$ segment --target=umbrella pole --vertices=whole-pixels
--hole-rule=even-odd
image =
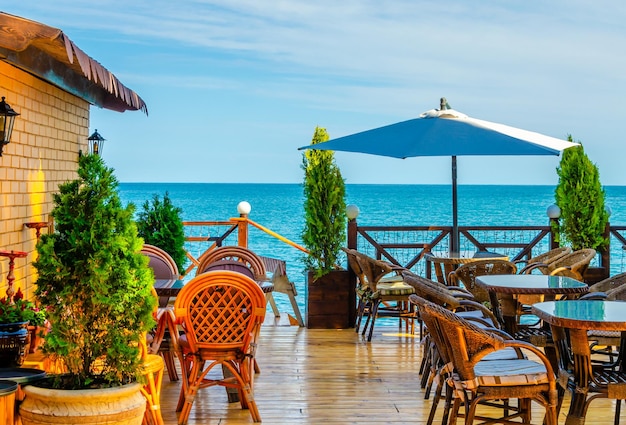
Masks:
[[[459,252],[460,239],[459,235],[458,222],[457,190],[457,158],[454,154],[452,158],[452,215],[453,223],[450,248],[451,252]]]

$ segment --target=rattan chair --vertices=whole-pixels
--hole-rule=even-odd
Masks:
[[[518,273],[522,274],[525,273],[525,269],[530,266],[536,264],[549,264],[568,254],[572,252],[571,247],[558,247],[530,258],[526,260],[523,259],[519,260],[515,260],[514,263],[518,268]],[[520,266],[525,263],[525,266]]]
[[[446,394],[446,405],[449,406],[454,391],[455,398],[449,423],[456,423],[456,417],[462,402],[465,407],[465,424],[473,424],[475,420],[483,421],[488,419],[476,415],[477,405],[502,400],[519,399],[517,408],[508,405],[499,405],[504,411],[504,417],[497,421],[505,423],[518,416],[527,424],[531,424],[530,411],[530,401],[533,400],[541,404],[546,410],[544,425],[557,425],[558,394],[555,375],[550,363],[541,350],[531,344],[519,341],[505,339],[501,336],[481,328],[438,305],[414,295],[410,300],[417,304],[422,318],[432,334],[442,356],[447,357],[449,367],[446,375],[450,388]],[[530,352],[538,361],[522,358],[502,360],[482,361],[486,356],[509,347]]]
[[[613,347],[619,348],[621,343],[621,332],[617,331],[592,330],[588,332],[588,338],[590,342],[592,354],[603,355],[608,356],[608,361],[596,358],[592,359],[593,362],[601,365],[606,368],[613,368],[617,365],[615,361],[619,353]],[[625,272],[615,275],[594,284],[589,287],[589,292],[580,297],[581,300],[588,299],[617,300],[622,301],[626,301],[626,271]]]
[[[244,265],[252,272],[253,278],[261,287],[266,296],[267,301],[270,305],[276,317],[281,316],[273,296],[274,286],[267,275],[265,265],[261,257],[251,250],[241,246],[224,246],[209,251],[201,256],[196,271],[196,276],[207,271],[209,268],[214,270],[221,269],[225,270],[229,269],[242,272],[243,268],[234,263],[238,262]]]
[[[181,394],[177,408],[180,425],[186,424],[195,398],[199,389],[218,385],[237,389],[242,408],[248,408],[254,422],[260,422],[261,418],[254,397],[254,378],[253,365],[258,336],[266,311],[265,297],[259,285],[252,279],[240,273],[229,271],[210,271],[197,276],[187,283],[176,298],[174,311],[178,322],[185,331],[177,341],[183,379]],[[233,376],[223,378],[210,378],[209,374],[217,365],[227,368]]]
[[[537,268],[541,273],[549,275],[557,275],[570,277],[583,282],[583,276],[590,263],[596,255],[596,251],[593,249],[580,249],[565,255],[556,260],[549,263],[536,263],[526,267],[525,273],[530,273]]]
[[[459,282],[474,295],[475,300],[482,303],[491,301],[488,292],[484,289],[477,285],[475,280],[477,276],[496,274],[514,274],[518,271],[514,263],[505,260],[491,259],[484,260],[476,261],[460,265],[458,268],[449,274],[448,279],[448,283],[458,285]]]
[[[386,262],[372,258],[356,250],[344,249],[347,255],[349,265],[358,278],[357,294],[358,298],[357,313],[355,331],[358,332],[364,315],[366,319],[361,335],[367,335],[367,341],[371,341],[377,316],[391,316],[399,318],[399,328],[404,320],[410,321],[410,331],[413,332],[413,322],[416,318],[415,312],[408,302],[408,296],[414,292],[413,287],[404,283],[400,272],[404,269]]]
[[[178,376],[174,359],[174,350],[170,340],[170,330],[176,328],[171,326],[172,312],[168,307],[169,297],[159,297],[159,309],[156,315],[157,325],[155,329],[148,334],[148,345],[149,353],[162,355],[165,363],[170,381],[178,381]],[[149,266],[153,270],[155,279],[167,279],[175,280],[180,278],[178,267],[172,257],[164,250],[156,246],[148,244],[144,244],[140,252],[149,258]]]
[[[498,326],[497,319],[489,309],[482,304],[467,298],[463,291],[458,298],[456,289],[420,276],[407,270],[402,272],[404,281],[415,288],[415,295],[441,306],[473,322],[479,326],[492,328]],[[429,398],[433,383],[437,383],[429,417],[427,424],[431,424],[441,396],[444,382],[443,378],[447,370],[445,356],[440,355],[426,326],[422,342],[424,351],[419,371],[421,375],[421,385],[425,390],[425,399]],[[505,353],[515,357],[516,353]],[[410,295],[409,300],[413,301]]]

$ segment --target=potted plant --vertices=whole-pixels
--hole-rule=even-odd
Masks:
[[[355,308],[355,289],[350,283],[348,271],[337,266],[342,246],[345,244],[346,232],[345,184],[340,171],[334,160],[334,151],[308,150],[303,153],[304,187],[304,228],[302,234],[302,240],[309,253],[304,260],[307,271],[307,327],[312,328],[346,328],[354,326]],[[330,138],[324,128],[316,127],[311,144],[324,143]]]
[[[157,299],[152,295],[153,275],[147,264],[149,260],[139,252],[144,242],[138,237],[133,215],[134,206],[122,207],[117,191],[118,183],[111,169],[106,167],[98,155],[89,155],[80,157],[77,179],[60,185],[58,193],[53,196],[54,207],[51,214],[55,221],[55,232],[43,235],[37,245],[38,259],[33,263],[38,273],[36,297],[46,307],[51,329],[42,348],[55,364],[61,364],[66,372],[25,389],[26,398],[19,408],[24,425],[50,423],[94,423],[141,424],[146,402],[140,392],[142,371],[140,347],[146,332],[154,326],[153,312]],[[75,415],[82,419],[68,418]]]
[[[11,296],[8,295],[0,299],[0,364],[3,367],[17,367],[21,366],[29,350],[33,336],[29,327],[43,325],[45,321],[45,313],[35,306],[33,302],[23,299],[25,298],[20,288]]]
[[[561,212],[560,221],[553,221],[557,235],[555,239],[561,246],[569,246],[574,250],[589,248],[595,249],[600,252],[606,248],[608,241],[606,234],[609,216],[605,206],[605,192],[600,182],[598,167],[587,156],[581,143],[581,145],[564,150],[557,172],[559,180],[555,190],[555,202]],[[602,268],[590,267],[585,274],[585,280],[596,281],[608,276],[608,271]],[[567,140],[573,141],[571,134]]]
[[[184,228],[181,216],[182,209],[174,206],[167,191],[161,200],[156,193],[151,202],[146,200],[142,206],[142,210],[138,214],[136,222],[139,236],[143,238],[144,243],[156,246],[167,252],[172,258],[180,271],[184,271],[185,262],[187,257],[184,247],[185,239]]]

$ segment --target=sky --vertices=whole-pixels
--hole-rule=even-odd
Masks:
[[[137,111],[118,112],[91,107],[90,133],[96,129],[106,140],[103,157],[121,182],[300,183],[303,179],[301,146],[309,144],[317,125],[326,129],[333,138],[417,117],[424,111],[439,107],[439,98],[446,97],[451,107],[468,115],[565,139],[569,135],[582,143],[589,158],[598,165],[602,185],[626,185],[624,128],[626,113],[626,2],[599,0],[484,0],[480,1],[450,0],[443,2],[415,0],[174,0],[87,0],[23,0],[5,3],[0,10],[61,29],[78,47],[106,67],[147,102],[149,116]],[[336,152],[335,157],[346,183],[401,184],[450,184],[450,158],[410,158],[403,160],[360,154]],[[559,157],[506,157],[458,157],[458,184],[557,184]]]

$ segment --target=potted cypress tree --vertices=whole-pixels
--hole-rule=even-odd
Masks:
[[[123,208],[117,192],[118,183],[111,169],[106,167],[98,155],[86,155],[79,159],[78,178],[60,185],[58,193],[53,196],[54,207],[51,214],[55,221],[55,233],[43,235],[37,245],[38,257],[33,264],[38,272],[36,295],[42,305],[46,306],[51,328],[42,349],[57,364],[61,364],[67,373],[55,376],[48,380],[25,388],[25,399],[19,408],[24,425],[51,423],[96,423],[141,424],[146,402],[141,393],[142,360],[140,356],[140,343],[146,332],[154,326],[153,312],[157,300],[152,294],[153,276],[146,257],[139,253],[144,241],[138,237],[131,204]]]
[[[180,271],[184,271],[186,257],[186,253],[184,247],[185,239],[184,228],[181,216],[182,209],[174,206],[167,191],[161,200],[157,194],[154,195],[151,201],[147,200],[144,203],[136,221],[139,236],[144,239],[144,243],[156,246],[167,252],[172,258]]]
[[[574,250],[589,248],[595,249],[601,252],[608,244],[606,233],[609,216],[605,206],[605,192],[600,182],[598,167],[587,156],[581,143],[581,145],[564,150],[557,172],[559,180],[555,190],[555,201],[561,212],[560,221],[555,223],[558,242],[564,246],[569,246]],[[601,280],[605,274],[608,278],[608,271],[601,268],[590,267],[585,274],[585,279],[592,281]],[[573,141],[571,134],[567,140]]]
[[[307,327],[312,328],[347,328],[354,325],[355,305],[355,289],[350,282],[348,271],[337,266],[342,246],[345,244],[346,232],[345,184],[340,171],[334,160],[334,152],[330,151],[306,150],[303,155],[304,185],[304,228],[302,234],[302,240],[309,253],[304,261],[307,268]],[[311,144],[326,142],[330,138],[324,128],[316,127]]]

